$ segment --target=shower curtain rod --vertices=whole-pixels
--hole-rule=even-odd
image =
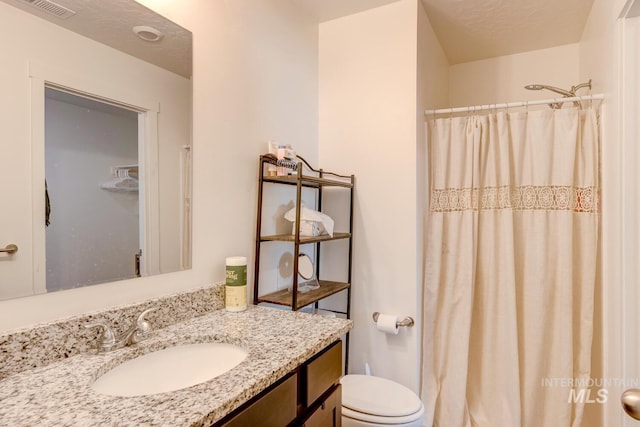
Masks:
[[[604,94],[593,94],[595,95],[590,95],[570,97],[564,97],[541,100],[525,101],[507,103],[482,105],[476,106],[460,107],[439,109],[425,110],[425,115],[451,114],[456,113],[468,113],[482,111],[486,110],[516,108],[538,105],[559,103],[579,101],[600,100],[604,99]]]

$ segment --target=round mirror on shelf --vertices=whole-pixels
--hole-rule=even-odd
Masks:
[[[312,261],[308,255],[301,253],[298,259],[298,273],[303,279],[308,280],[312,279],[314,275],[314,266]]]
[[[318,282],[315,277],[315,268],[313,262],[309,256],[301,252],[298,257],[298,273],[300,277],[306,281],[298,285],[298,292],[302,292],[302,293],[317,289],[320,287]]]

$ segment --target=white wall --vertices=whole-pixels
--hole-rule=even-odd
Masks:
[[[417,281],[416,314],[417,333],[421,334],[423,326],[422,317],[424,303],[423,298],[424,259],[426,244],[425,226],[429,206],[428,157],[428,150],[426,136],[426,122],[423,110],[442,108],[448,106],[449,92],[449,66],[448,61],[434,32],[424,9],[422,2],[418,2],[419,6],[418,10],[417,93],[416,118],[417,138],[415,161],[417,184],[417,195],[416,217],[417,225],[416,236],[418,236],[416,250],[416,273]],[[421,335],[417,342],[418,347],[415,351],[418,355],[422,355]]]
[[[224,257],[237,254],[247,255],[252,266],[255,219],[258,155],[266,151],[266,140],[270,138],[292,144],[313,163],[317,162],[318,105],[317,94],[317,24],[287,1],[243,0],[228,2],[204,0],[149,2],[149,6],[193,32],[194,36],[194,117],[193,130],[194,134],[193,266],[190,270],[0,302],[0,330],[8,330],[62,317],[219,282],[224,280]],[[20,179],[29,182],[29,161],[24,152],[14,153],[12,163],[21,168]],[[26,147],[29,131],[21,129],[14,138],[1,139]],[[17,181],[16,190],[2,186],[0,194],[30,193],[28,186]],[[3,54],[20,49],[11,37],[2,37]],[[29,102],[13,89],[4,94],[22,104]],[[7,115],[15,105],[1,102],[0,112]],[[90,64],[91,52],[77,52],[78,57]],[[20,73],[26,73],[24,62],[12,65]],[[24,128],[25,120],[18,120],[15,126]]]
[[[417,142],[422,128],[424,103],[436,106],[446,104],[446,61],[417,0],[403,0],[389,5],[323,23],[320,27],[320,163],[325,169],[356,174],[353,269],[352,314],[355,324],[351,337],[350,372],[362,373],[365,361],[369,363],[374,374],[393,379],[418,391],[420,327],[403,329],[397,336],[387,335],[377,331],[371,317],[374,311],[414,317],[420,322],[420,313],[422,198],[417,196],[423,188],[418,184],[417,153],[423,149],[423,141]],[[434,59],[418,63],[419,53]],[[418,79],[418,68],[425,74]]]
[[[637,363],[638,353],[637,300],[633,291],[637,286],[637,263],[638,249],[637,240],[636,177],[638,157],[635,149],[636,141],[630,141],[630,145],[625,146],[620,131],[623,104],[619,92],[621,80],[620,54],[623,48],[618,37],[623,33],[617,20],[626,0],[595,0],[580,42],[580,70],[582,79],[593,78],[593,93],[604,93],[603,113],[601,121],[602,131],[601,165],[603,210],[602,215],[602,298],[596,308],[596,313],[602,320],[601,326],[596,323],[594,329],[601,328],[603,334],[594,343],[595,354],[602,357],[602,371],[599,375],[604,378],[638,378]],[[604,426],[632,426],[635,422],[624,414],[620,406],[620,394],[625,387],[609,387],[609,398],[604,408]]]
[[[581,82],[579,69],[580,65],[579,57],[580,47],[577,43],[550,48],[459,64],[450,67],[449,82],[449,105],[452,107],[469,106],[561,97],[561,95],[546,91],[530,91],[523,88],[528,84],[545,84],[562,88],[568,88]],[[584,89],[580,93],[588,93]]]
[[[418,2],[417,37],[417,88],[418,100],[416,117],[418,132],[424,132],[425,128],[424,124],[425,120],[424,109],[431,109],[444,108],[449,106],[450,90],[450,69],[448,61],[432,27],[422,2]],[[417,139],[419,144],[424,143],[424,136]]]

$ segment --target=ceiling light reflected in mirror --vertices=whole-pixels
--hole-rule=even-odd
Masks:
[[[133,26],[133,32],[141,39],[150,42],[157,42],[161,40],[163,36],[163,33],[155,28],[148,26]]]

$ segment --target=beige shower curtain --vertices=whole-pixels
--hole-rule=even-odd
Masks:
[[[437,119],[428,122],[429,147],[430,201],[426,231],[422,397],[426,408],[426,425],[442,427],[578,427],[581,422],[585,399],[576,398],[590,374],[594,290],[598,252],[599,148],[598,115],[595,109],[565,108],[561,109]]]

